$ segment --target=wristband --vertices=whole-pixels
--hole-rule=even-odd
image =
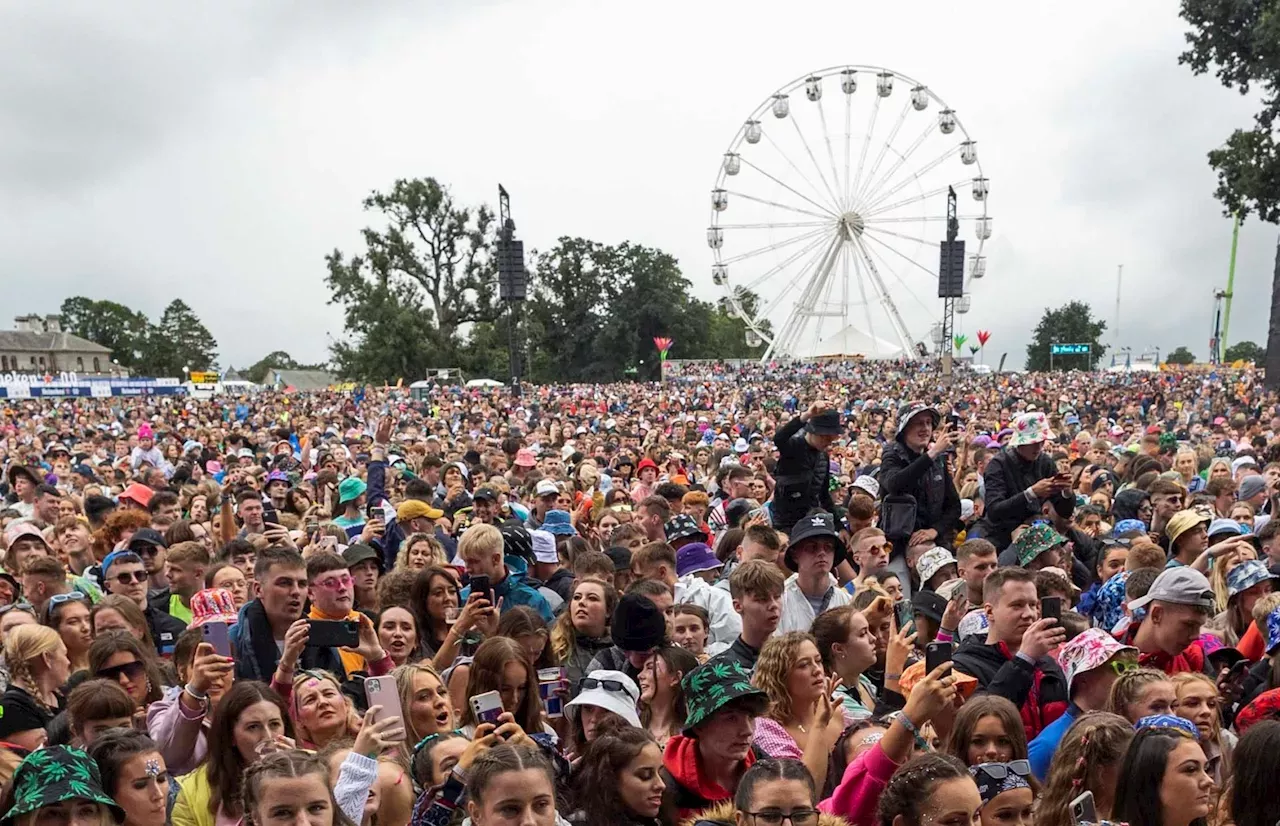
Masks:
[[[209,699],[208,694],[200,694],[194,691],[190,686],[190,684],[183,685],[183,692],[192,698],[202,703],[208,703]]]
[[[914,738],[919,738],[920,735],[918,727],[914,724],[906,714],[904,710],[895,717]]]
[[[891,681],[897,681],[901,679],[902,673],[887,673],[884,675],[884,679],[886,682]]]

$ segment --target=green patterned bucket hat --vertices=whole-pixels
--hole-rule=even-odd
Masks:
[[[13,776],[13,792],[14,804],[0,821],[3,826],[9,826],[18,816],[36,811],[44,807],[75,799],[80,799],[104,804],[109,807],[116,822],[123,822],[124,812],[103,789],[98,765],[84,751],[66,746],[53,746],[34,751],[19,764]]]
[[[1067,538],[1058,532],[1051,526],[1044,522],[1037,522],[1024,530],[1012,546],[1016,552],[1019,565],[1024,567],[1044,552],[1066,542]]]
[[[713,660],[694,669],[683,677],[682,686],[687,706],[687,715],[683,730],[686,735],[721,709],[732,703],[739,702],[750,707],[757,717],[768,707],[768,696],[752,684],[750,675],[738,662]]]

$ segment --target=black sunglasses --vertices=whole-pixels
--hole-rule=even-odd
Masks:
[[[121,585],[126,585],[131,583],[141,583],[147,581],[149,575],[144,571],[137,571],[133,572],[126,572],[118,573],[114,578],[117,583]]]
[[[134,661],[119,665],[100,669],[95,673],[94,677],[106,679],[118,682],[122,674],[131,682],[140,678],[145,672],[145,664],[139,661]]]
[[[993,780],[1002,780],[1008,777],[1010,773],[1026,778],[1031,775],[1031,768],[1028,759],[1018,759],[1004,763],[996,762],[980,764],[974,767],[975,771],[981,772]]]
[[[627,694],[628,693],[624,685],[619,681],[607,679],[603,680],[595,678],[587,677],[582,679],[580,684],[582,690],[590,690],[601,688],[607,691]]]

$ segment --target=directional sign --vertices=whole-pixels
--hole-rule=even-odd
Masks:
[[[1065,343],[1061,344],[1051,344],[1051,355],[1070,355],[1089,354],[1091,351],[1091,345],[1086,343]]]

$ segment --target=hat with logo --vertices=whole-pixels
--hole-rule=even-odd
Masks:
[[[1146,595],[1128,603],[1130,610],[1136,609],[1157,602],[1185,605],[1209,611],[1214,609],[1214,595],[1206,576],[1191,567],[1181,566],[1166,569],[1158,575]]]
[[[540,563],[559,563],[559,557],[556,547],[555,536],[546,530],[534,530],[529,532],[532,544],[534,559]]]
[[[1132,653],[1136,659],[1138,650],[1134,647],[1123,644],[1101,629],[1091,627],[1061,646],[1057,655],[1057,661],[1065,676],[1069,693],[1076,676],[1100,667],[1119,653]]]
[[[709,570],[715,570],[723,567],[723,563],[717,558],[708,545],[702,542],[694,542],[681,547],[677,552],[677,577],[683,577],[688,574]]]
[[[947,565],[956,564],[956,560],[946,548],[936,547],[924,553],[917,561],[917,569],[921,583],[926,583]]]
[[[794,557],[794,549],[804,541],[817,538],[830,540],[834,550],[832,568],[847,558],[847,552],[836,531],[833,516],[825,511],[817,511],[797,521],[791,532],[784,559],[787,567],[793,571],[798,570],[798,565]]]

